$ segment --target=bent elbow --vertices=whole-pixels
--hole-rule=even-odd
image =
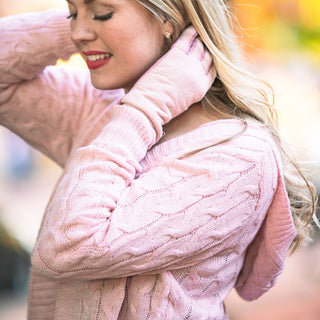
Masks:
[[[55,279],[86,279],[86,275],[90,275],[90,271],[98,268],[100,259],[106,256],[106,252],[110,251],[106,248],[101,248],[93,247],[83,241],[78,241],[76,245],[54,242],[47,239],[38,240],[36,245],[31,254],[31,264],[37,272],[48,278]]]
[[[40,274],[48,278],[55,279],[59,279],[68,278],[72,277],[72,271],[75,265],[78,265],[79,263],[75,257],[67,252],[58,252],[51,247],[48,251],[42,247],[41,242],[33,249],[31,256],[31,263],[34,269]]]

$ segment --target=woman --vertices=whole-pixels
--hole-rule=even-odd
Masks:
[[[2,19],[0,28],[2,42],[0,58],[1,73],[0,122],[62,166],[64,170],[46,210],[32,255],[28,317],[33,319],[228,319],[223,301],[234,286],[245,300],[255,299],[272,287],[281,271],[288,248],[297,248],[306,236],[314,208],[314,199],[310,184],[295,171],[282,150],[277,130],[272,116],[274,112],[259,81],[242,69],[236,39],[231,30],[229,10],[223,1],[158,1],[68,0],[72,40],[89,67],[92,86],[86,72],[47,66],[75,52],[63,14],[53,11]],[[212,58],[217,72],[217,80],[211,62]],[[203,42],[196,38],[197,32]]]

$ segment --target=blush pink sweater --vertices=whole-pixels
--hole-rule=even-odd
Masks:
[[[116,104],[123,95],[123,90],[103,91],[92,88],[88,71],[49,66],[61,58],[67,59],[75,50],[70,40],[68,23],[61,11],[47,11],[0,19],[0,122],[60,165],[64,170],[46,210],[32,255],[28,316],[30,320],[157,319],[228,319],[223,302],[232,288],[236,287],[240,295],[247,300],[255,299],[272,287],[283,268],[287,250],[295,235],[293,224],[282,176],[281,160],[277,146],[262,124],[250,121],[244,133],[229,141],[185,157],[179,157],[190,151],[213,144],[242,130],[244,124],[238,119],[214,121],[201,126],[195,130],[150,148],[154,135],[153,128],[146,116],[132,109],[120,107]]]

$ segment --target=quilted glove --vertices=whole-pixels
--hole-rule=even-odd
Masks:
[[[197,37],[197,32],[193,26],[186,28],[178,39],[172,46],[168,52],[164,55],[140,78],[129,92],[122,99],[120,103],[131,106],[143,112],[150,120],[156,131],[156,141],[162,136],[162,126],[173,118],[187,110],[193,104],[200,101],[205,95],[211,86],[216,76],[216,72],[212,62],[211,56],[201,41]]]

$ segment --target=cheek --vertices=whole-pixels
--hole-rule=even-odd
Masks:
[[[123,48],[121,53],[123,65],[130,69],[133,73],[140,73],[135,76],[140,76],[149,68],[160,58],[162,50],[163,44],[162,38],[157,35],[153,33],[149,32],[149,33],[142,34],[138,37],[132,38],[133,37],[126,38],[122,38],[123,42],[121,43]],[[124,43],[128,44],[123,46]]]
[[[131,30],[130,33],[129,39],[126,39],[129,44],[131,39],[132,42],[132,48],[134,49],[134,53],[142,59],[147,60],[154,62],[159,58],[162,51],[164,41],[164,37],[162,33],[161,27],[158,21],[156,21],[154,17],[148,14],[148,15],[141,19],[139,24],[132,22],[131,29],[126,30]]]
[[[142,37],[135,47],[135,51],[134,54],[136,54],[139,61],[141,63],[148,67],[148,68],[153,64],[160,58],[162,50],[163,44],[163,39],[159,37],[159,35],[155,33],[150,32],[143,37]]]

